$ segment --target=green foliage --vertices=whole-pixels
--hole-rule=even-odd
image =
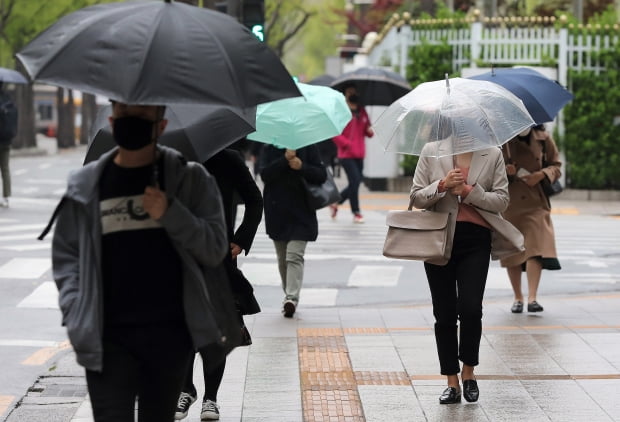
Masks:
[[[20,0],[15,0],[15,4],[11,14],[7,18],[4,25],[0,30],[0,65],[13,68],[14,62],[14,55],[37,35],[64,15],[85,7],[100,3],[118,2],[123,0],[30,0],[26,1]],[[5,7],[0,1],[0,8]]]
[[[418,156],[410,155],[403,155],[402,158],[402,162],[401,160],[400,165],[403,170],[404,177],[405,176],[413,176],[415,172],[415,169],[417,165],[419,158]]]
[[[573,93],[575,97],[564,110],[565,129],[564,146],[568,165],[566,171],[569,185],[574,188],[591,189],[620,189],[620,149],[617,144],[620,137],[620,124],[613,121],[620,117],[620,111],[617,106],[620,102],[620,44],[616,44],[613,48],[602,53],[600,57],[607,71],[596,74],[591,71],[569,73]]]
[[[308,80],[325,73],[325,62],[327,57],[336,55],[340,44],[339,35],[346,32],[346,21],[344,17],[335,14],[334,9],[344,9],[344,0],[318,0],[312,10],[315,14],[310,17],[305,25],[296,36],[292,38],[284,53],[283,61],[291,74],[301,76]]]
[[[445,39],[439,44],[431,43],[425,40],[421,45],[412,47],[410,50],[409,55],[411,62],[407,67],[407,79],[414,88],[421,83],[445,78],[446,73],[452,76],[453,71],[452,66],[452,48]]]

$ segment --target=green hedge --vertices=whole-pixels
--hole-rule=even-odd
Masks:
[[[567,163],[565,170],[569,187],[580,189],[620,189],[620,70],[620,43],[613,48],[599,55],[606,69],[598,74],[592,71],[570,72],[569,79],[574,98],[564,109],[565,135],[562,145]]]

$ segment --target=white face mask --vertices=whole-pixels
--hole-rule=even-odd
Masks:
[[[531,130],[531,128],[528,128],[526,129],[520,133],[519,132],[518,136],[523,137],[524,137],[530,134]]]

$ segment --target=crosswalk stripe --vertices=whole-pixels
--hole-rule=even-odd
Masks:
[[[12,245],[0,246],[0,249],[10,250],[20,252],[30,251],[47,250],[51,249],[51,244],[48,240],[47,242],[43,241],[43,242],[39,241],[38,243],[21,245]]]
[[[0,232],[9,232],[27,230],[38,229],[42,229],[44,226],[41,224],[15,224],[13,225],[0,227]]]
[[[347,285],[349,286],[364,287],[392,286],[396,286],[403,268],[402,266],[379,266],[357,265],[350,274]]]
[[[7,263],[0,267],[0,278],[34,279],[36,279],[40,277],[51,268],[51,259],[47,258],[13,258],[7,262]]]
[[[58,300],[58,291],[54,282],[45,281],[41,284],[26,297],[16,306],[19,308],[36,308],[55,309],[59,309]]]

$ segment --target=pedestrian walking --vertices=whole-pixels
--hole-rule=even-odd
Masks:
[[[8,93],[4,91],[2,82],[0,82],[0,175],[2,179],[2,198],[0,201],[0,207],[8,207],[11,194],[11,179],[9,163],[10,157],[11,143],[17,132],[18,118],[18,112],[16,106]]]
[[[331,217],[335,219],[338,211],[338,205],[343,203],[348,199],[350,204],[354,223],[363,223],[364,219],[361,213],[359,201],[359,187],[363,179],[363,169],[365,154],[365,138],[374,136],[374,132],[370,125],[370,120],[366,111],[360,102],[356,86],[353,83],[344,87],[344,93],[349,107],[353,115],[352,119],[344,129],[341,135],[335,136],[333,139],[338,149],[337,155],[339,163],[345,171],[348,181],[348,185],[340,192],[341,200],[336,204],[330,205]]]
[[[188,162],[176,151],[155,144],[168,122],[163,119],[165,107],[131,105],[113,103],[110,121],[117,147],[69,176],[67,191],[54,214],[56,225],[52,247],[53,274],[59,291],[59,302],[64,324],[80,365],[84,367],[95,422],[134,422],[135,403],[138,399],[138,421],[169,422],[174,419],[176,405],[189,361],[195,349],[225,342],[223,333],[234,332],[234,320],[228,329],[217,323],[210,291],[205,290],[207,269],[218,266],[229,249],[220,195],[215,179],[199,164]]]
[[[278,267],[285,296],[282,311],[285,317],[292,318],[298,306],[303,281],[304,263],[304,255],[307,242],[316,240],[318,236],[318,223],[315,209],[309,205],[305,183],[321,184],[327,179],[326,169],[322,164],[316,145],[311,145],[297,150],[283,149],[270,145],[265,145],[260,156],[260,172],[264,185],[264,207],[266,231],[269,237],[273,240],[278,260]]]
[[[230,279],[233,292],[237,298],[240,321],[243,325],[242,313],[255,313],[260,311],[252,292],[251,286],[238,285],[248,281],[235,276],[237,265],[237,257],[243,252],[247,255],[250,249],[262,217],[263,209],[263,201],[261,193],[246,163],[241,152],[233,149],[224,149],[205,162],[205,167],[216,179],[222,198],[230,248],[229,252],[223,261]],[[209,365],[203,364],[203,376],[205,387],[205,393],[202,401],[201,420],[218,420],[220,416],[217,395],[225,370],[226,362],[225,358],[220,362],[209,369]],[[185,382],[177,404],[175,419],[179,420],[186,417],[190,407],[197,399],[197,391],[193,382],[194,356],[191,360],[185,376]],[[241,200],[245,210],[240,226],[235,231],[235,220],[237,205],[237,195]],[[206,353],[200,353],[203,363],[208,362],[211,357]],[[241,304],[252,303],[251,310],[246,310],[247,306]]]
[[[542,124],[513,139],[503,147],[509,181],[510,202],[503,216],[520,230],[525,239],[525,251],[501,260],[501,266],[506,268],[514,293],[514,302],[511,308],[512,313],[522,313],[524,309],[524,298],[521,282],[522,272],[526,273],[528,288],[527,312],[541,312],[545,309],[538,302],[537,294],[543,269],[550,270],[557,270],[561,269],[556,250],[554,229],[551,217],[551,209],[549,199],[545,195],[541,186],[541,181],[546,178],[553,182],[561,176],[558,148]]]
[[[439,404],[448,404],[461,402],[461,393],[468,402],[478,401],[479,391],[473,369],[479,364],[479,352],[482,329],[482,304],[489,265],[489,255],[495,259],[522,250],[522,235],[500,215],[508,205],[508,183],[500,148],[495,147],[472,152],[438,158],[437,150],[441,142],[432,142],[425,145],[415,171],[411,193],[412,204],[417,208],[449,213],[448,261],[430,261],[424,263],[432,300],[435,323],[434,329],[441,374],[446,376],[448,385],[439,398]],[[459,379],[460,372],[462,381],[462,391]],[[463,363],[462,370],[459,361]]]

